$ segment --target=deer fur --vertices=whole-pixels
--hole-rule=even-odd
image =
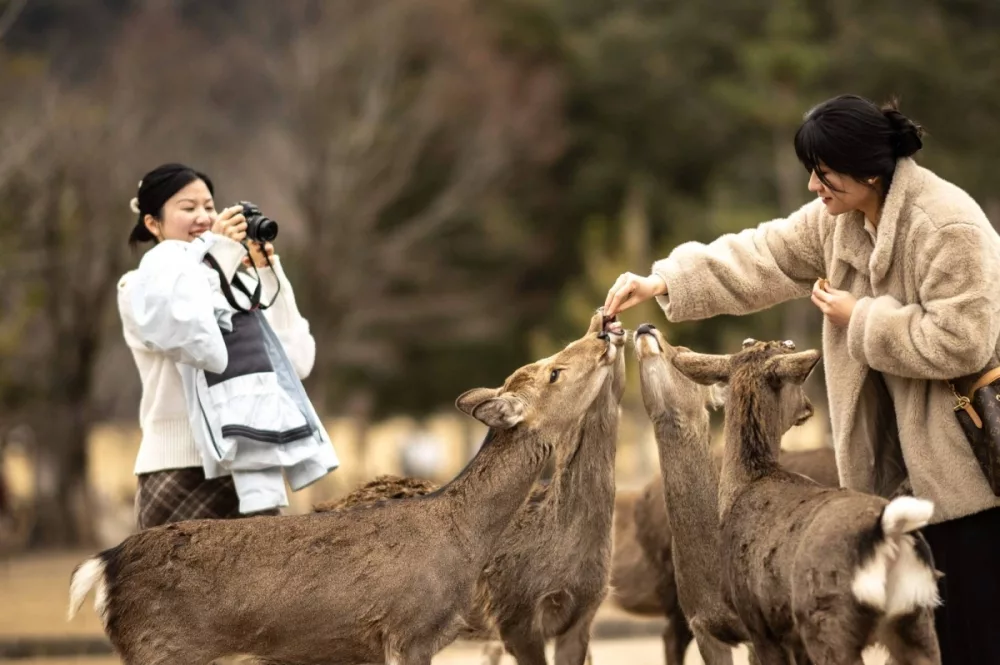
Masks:
[[[706,665],[732,664],[732,647],[750,640],[749,634],[722,590],[720,538],[718,511],[719,471],[718,457],[710,448],[710,408],[718,408],[727,400],[725,386],[697,384],[684,376],[673,364],[674,358],[686,349],[671,346],[654,326],[642,323],[636,331],[634,348],[640,365],[640,382],[644,406],[653,424],[658,448],[666,511],[671,529],[671,554],[679,603]],[[812,406],[802,390],[786,392],[787,416],[781,424],[781,433],[813,416]]]
[[[322,502],[313,506],[313,512],[339,512],[360,505],[366,505],[382,500],[407,498],[426,495],[438,490],[440,486],[428,480],[385,474],[363,484],[354,491],[339,499]]]
[[[922,665],[941,663],[932,612],[940,602],[930,549],[918,530],[929,522],[934,504],[908,495],[891,500],[851,490],[826,488],[784,469],[776,462],[783,424],[790,417],[788,393],[797,393],[821,357],[818,351],[795,352],[793,343],[745,341],[741,352],[726,357],[685,352],[676,355],[672,363],[689,378],[706,385],[728,382],[729,394],[725,410],[725,446],[718,496],[722,541],[724,590],[749,633],[756,656],[763,665],[786,665],[792,657],[819,665],[862,664],[862,650],[877,641],[886,646],[895,662]]]
[[[610,600],[621,609],[637,615],[651,617],[667,617],[663,640],[666,665],[682,665],[687,648],[694,637],[679,601],[672,551],[672,533],[663,488],[663,476],[658,474],[639,490],[619,490],[616,494]],[[782,467],[810,478],[827,487],[838,487],[838,477],[833,448],[828,447],[805,450],[782,450],[779,457]],[[706,506],[703,523],[694,535],[718,531],[717,513]],[[713,447],[711,457],[717,473],[721,465],[721,455]],[[721,588],[699,589],[700,594],[721,594]],[[676,449],[668,442],[663,445],[673,453]],[[720,560],[716,551],[715,564]],[[697,389],[697,384],[691,384],[690,388]]]
[[[587,411],[576,443],[556,451],[553,478],[546,484],[537,483],[529,498],[510,523],[482,576],[479,593],[481,618],[462,637],[484,640],[500,638],[519,665],[545,665],[544,649],[547,638],[555,638],[555,660],[558,665],[583,665],[588,656],[591,623],[607,592],[610,577],[611,535],[615,493],[614,470],[620,403],[625,383],[625,357],[620,354],[611,380]],[[395,484],[372,481],[342,501],[372,501],[389,497],[420,481],[401,479]],[[496,663],[503,652],[488,644],[484,650],[486,662]],[[591,322],[591,327],[603,325],[600,310]],[[609,325],[620,331],[620,325],[612,321]],[[616,337],[624,344],[624,333]]]
[[[125,665],[202,664],[227,656],[248,655],[274,663],[382,663],[396,665],[430,665],[432,656],[453,641],[468,622],[481,573],[498,549],[503,532],[524,502],[550,454],[577,445],[585,416],[613,378],[621,355],[619,335],[591,331],[558,353],[514,371],[502,387],[469,390],[457,399],[458,408],[491,428],[478,454],[454,480],[430,495],[359,506],[338,513],[181,522],[142,531],[79,565],[71,577],[69,618],[73,617],[91,588],[96,588],[97,608],[109,639]]]

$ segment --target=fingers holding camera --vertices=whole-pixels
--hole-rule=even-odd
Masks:
[[[220,235],[225,235],[224,230],[229,223],[233,216],[242,210],[241,206],[233,206],[222,209],[216,217],[211,228],[212,233]]]
[[[261,243],[253,242],[248,243],[250,255],[243,258],[243,264],[248,268],[254,265],[258,268],[266,268],[270,262],[273,262],[274,252],[273,244],[269,242],[263,243],[263,252]]]
[[[240,205],[236,205],[224,209],[218,216],[213,224],[212,231],[214,233],[225,236],[236,242],[242,242],[246,236],[247,224]]]
[[[227,227],[226,234],[228,237],[237,242],[241,242],[245,239],[246,235],[247,224],[243,215],[239,214],[233,218],[232,223]]]

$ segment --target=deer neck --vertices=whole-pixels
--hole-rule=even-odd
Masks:
[[[710,445],[710,420],[707,408],[703,404],[691,409],[668,408],[653,419],[668,515],[675,546],[680,548],[693,547],[701,549],[703,543],[708,541],[710,535],[718,533],[718,510],[719,470],[711,456]],[[711,569],[712,547],[706,552],[685,557],[689,562],[702,561]]]
[[[720,517],[728,514],[736,497],[747,485],[777,469],[776,452],[779,448],[782,433],[776,398],[768,389],[760,389],[748,382],[735,382],[730,389],[730,396],[725,413],[725,445],[721,475],[719,497]]]
[[[615,487],[614,471],[619,420],[617,403],[610,405],[595,405],[584,418],[576,435],[575,446],[567,459],[561,460],[551,485],[554,492],[551,499],[556,506],[560,520],[578,522],[583,515],[589,524],[598,526],[605,521],[609,526],[613,515]]]
[[[539,432],[519,427],[509,430],[490,430],[476,455],[456,478],[442,488],[441,493],[451,504],[449,511],[455,526],[474,557],[485,561],[495,551],[497,542],[510,521],[525,501],[552,451],[552,443],[544,439]]]
[[[719,471],[710,451],[711,432],[709,411],[703,403],[685,403],[679,398],[653,419],[662,478],[667,517],[670,527],[674,566],[679,579],[702,580],[702,592],[693,596],[688,594],[685,602],[693,604],[691,611],[709,607],[713,613],[727,606],[722,595],[720,543],[721,537],[718,513],[719,491]]]

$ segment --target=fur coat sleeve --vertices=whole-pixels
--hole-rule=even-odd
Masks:
[[[921,379],[950,379],[978,372],[993,354],[1000,329],[1000,262],[995,242],[980,225],[956,220],[936,227],[929,226],[914,239],[917,244],[914,287],[920,300],[906,305],[889,295],[862,298],[857,302],[848,327],[848,348],[852,358],[879,371],[902,377]]]
[[[808,296],[813,282],[824,275],[824,231],[822,201],[816,200],[804,206],[787,218],[773,220],[735,234],[727,234],[708,244],[690,242],[679,245],[668,257],[653,264],[653,272],[661,277],[667,285],[667,295],[657,298],[668,319],[674,322],[708,318],[721,314],[740,315],[752,313],[792,299]]]

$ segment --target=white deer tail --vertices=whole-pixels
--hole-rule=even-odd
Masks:
[[[897,538],[902,535],[919,529],[926,525],[933,514],[934,506],[930,501],[909,496],[901,496],[891,501],[883,510],[881,521],[882,529],[886,538]]]
[[[852,592],[858,601],[889,616],[902,616],[921,608],[932,608],[940,604],[937,581],[939,575],[934,568],[932,554],[922,535],[912,533],[927,524],[932,516],[934,507],[932,502],[904,495],[895,499],[885,506],[879,521],[874,528],[868,551],[862,553],[862,561],[856,570],[852,584]]]
[[[72,620],[78,612],[90,590],[95,587],[95,610],[103,621],[106,609],[107,595],[107,586],[105,576],[105,562],[99,555],[84,562],[75,569],[71,578],[69,604],[67,620]]]

